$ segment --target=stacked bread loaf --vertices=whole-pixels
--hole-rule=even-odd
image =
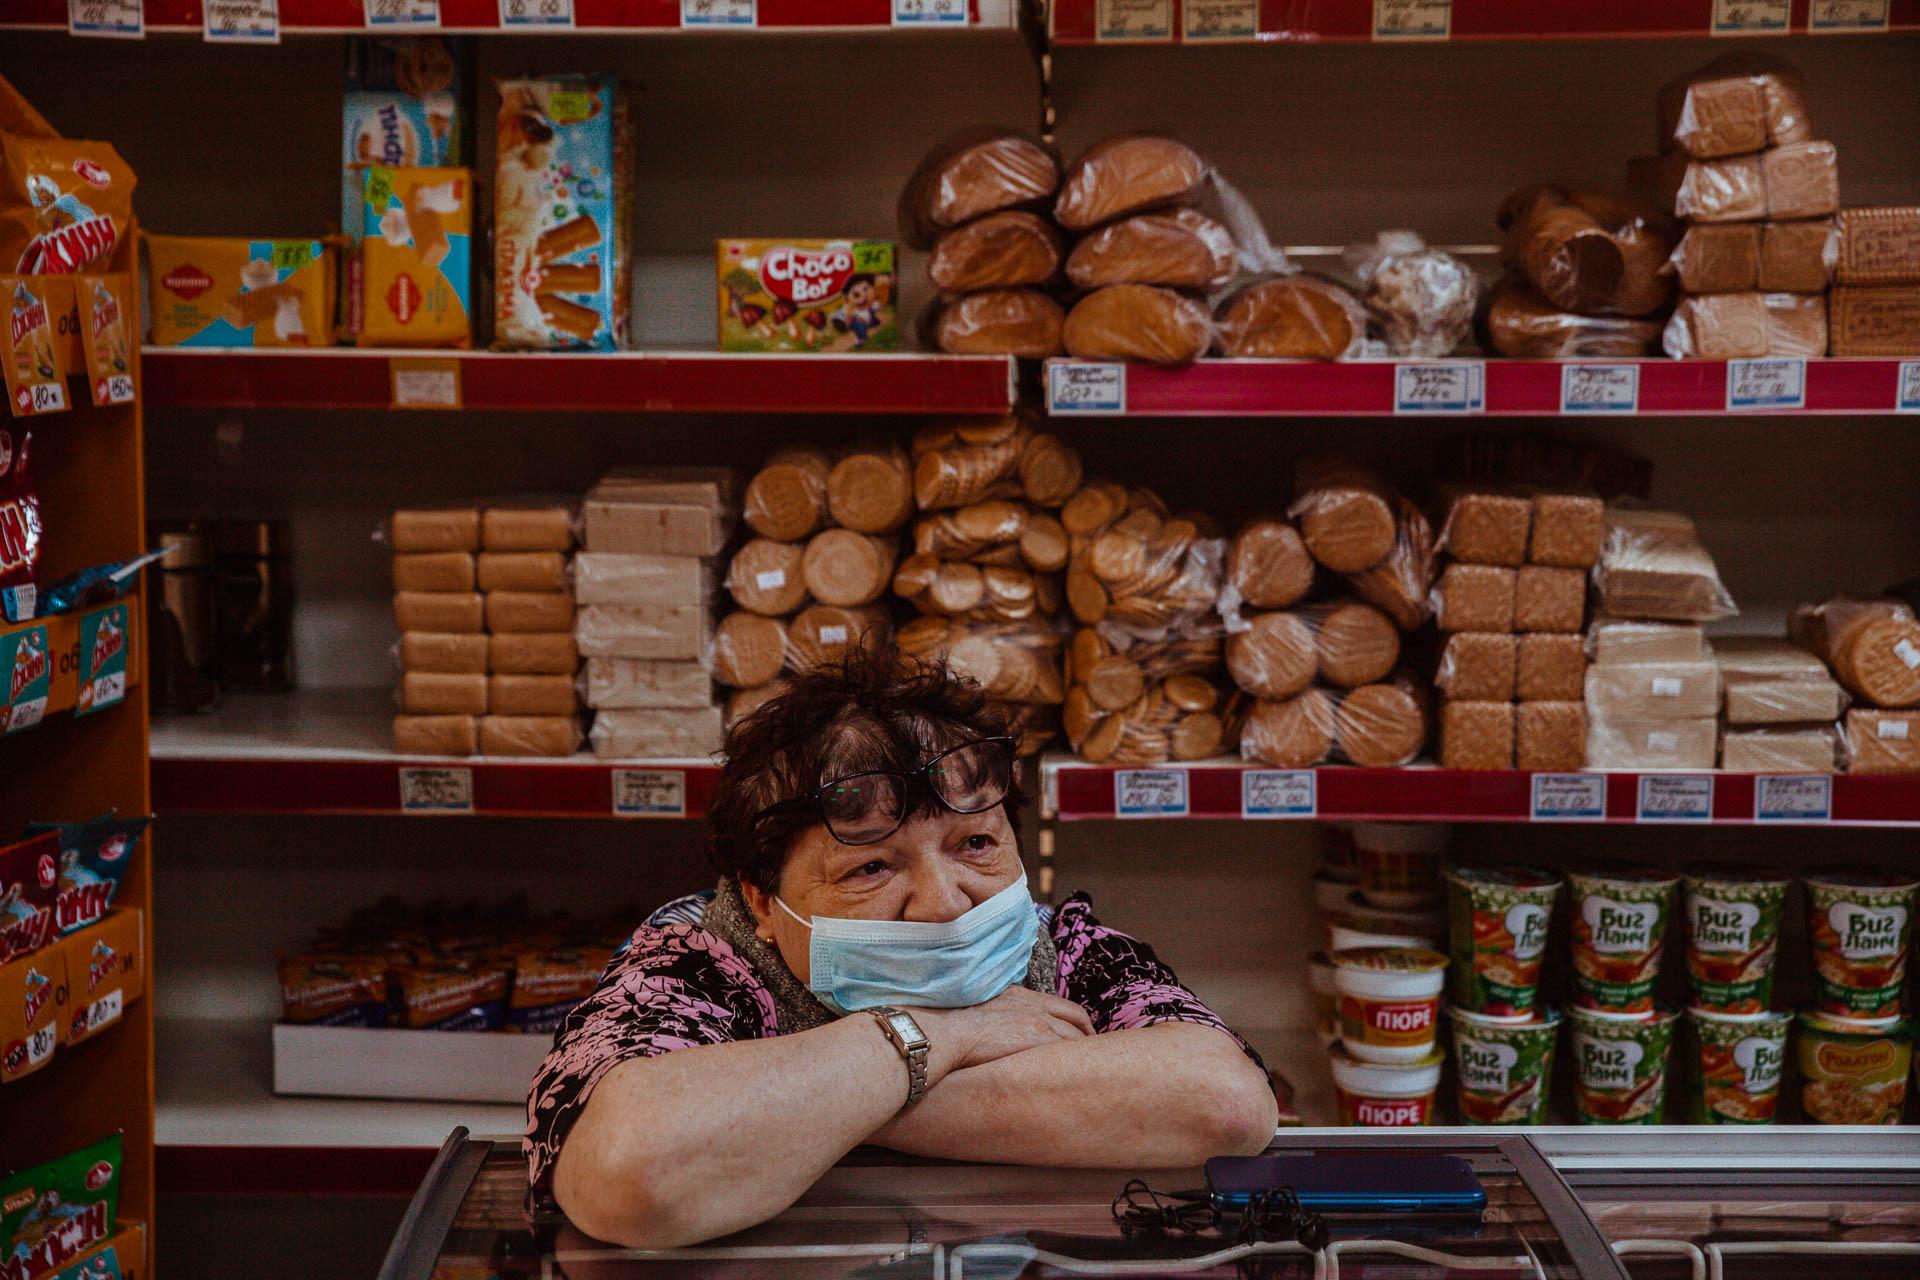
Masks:
[[[1829,338],[1831,354],[1845,356],[1920,355],[1920,206],[1842,209],[1836,221],[1834,281],[1829,297]]]
[[[1834,771],[1839,759],[1839,735],[1836,724],[1846,699],[1822,659],[1791,640],[1759,637],[1721,637],[1714,641],[1713,659],[1719,671],[1723,706],[1719,767],[1734,772],[1793,773],[1824,773]]]
[[[1864,773],[1920,773],[1920,649],[1920,624],[1911,608],[1901,600],[1836,598],[1818,605],[1800,607],[1790,618],[1790,634],[1801,646],[1822,658],[1842,685],[1860,702],[1846,712],[1844,735],[1849,771]]]
[[[1662,209],[1688,224],[1671,261],[1683,294],[1663,334],[1663,348],[1671,357],[1716,359],[1824,355],[1828,348],[1826,292],[1836,253],[1832,218],[1839,206],[1836,148],[1814,137],[1803,81],[1796,69],[1763,55],[1741,52],[1724,56],[1663,88],[1659,100],[1661,157],[1635,161],[1631,173]]]
[[[1523,358],[1628,357],[1645,354],[1659,338],[1661,327],[1659,317],[1673,290],[1665,266],[1674,241],[1670,221],[1641,203],[1596,192],[1541,185],[1517,191],[1501,204],[1496,218],[1503,236],[1500,256],[1510,275],[1494,294],[1485,319],[1488,345],[1501,355]]]
[[[596,713],[589,737],[596,755],[611,758],[706,758],[721,748],[722,717],[705,664],[714,642],[713,585],[717,557],[732,530],[738,506],[733,473],[721,468],[630,467],[609,472],[587,493],[582,548],[574,573],[580,608],[575,635],[584,660],[587,701]]]

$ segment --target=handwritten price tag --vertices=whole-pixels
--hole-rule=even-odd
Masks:
[[[1484,363],[1476,361],[1459,362],[1422,362],[1397,365],[1395,383],[1395,414],[1456,415],[1484,412]]]
[[[1048,365],[1047,406],[1049,414],[1096,416],[1125,414],[1126,409],[1126,368],[1122,363],[1086,364],[1052,363]]]
[[[1172,0],[1096,0],[1096,41],[1101,42],[1169,42],[1172,38]]]
[[[458,409],[461,405],[461,382],[459,361],[451,359],[398,357],[390,359],[391,406],[396,409]]]
[[[1561,412],[1568,414],[1634,414],[1638,409],[1639,367],[1633,364],[1595,364],[1576,362],[1563,365],[1561,388]]]
[[[404,813],[441,814],[473,813],[472,769],[464,767],[400,767],[399,772],[400,807]]]
[[[969,23],[968,0],[892,0],[892,25],[914,27],[966,27]]]
[[[64,384],[57,382],[35,382],[20,386],[15,395],[14,405],[17,416],[27,416],[46,413],[67,411],[68,405]]]
[[[1841,33],[1885,31],[1889,29],[1889,0],[1810,0],[1808,30],[1813,33]]]
[[[1317,811],[1317,774],[1312,770],[1281,771],[1277,770],[1250,770],[1242,774],[1242,818],[1247,819],[1264,819],[1313,818]]]
[[[1896,411],[1902,413],[1920,413],[1920,362],[1904,362],[1898,367]]]
[[[372,29],[437,29],[440,24],[439,0],[364,0],[365,24]]]
[[[1186,0],[1182,7],[1183,25],[1182,39],[1188,43],[1201,43],[1252,40],[1258,35],[1258,0]]]
[[[1762,823],[1825,823],[1831,820],[1831,775],[1761,775],[1755,779],[1755,821]]]
[[[612,812],[619,817],[657,817],[680,818],[686,815],[684,774],[676,770],[651,770],[617,769],[612,773]]]
[[[1158,770],[1120,770],[1115,775],[1116,815],[1121,818],[1185,817],[1189,814],[1188,778],[1185,770],[1162,769]]]
[[[69,34],[75,36],[136,39],[144,38],[144,22],[141,0],[68,0]]]
[[[203,37],[208,43],[276,44],[280,42],[280,26],[278,14],[278,0],[202,0],[203,18]]]
[[[76,1028],[83,1034],[91,1034],[117,1021],[123,1013],[124,993],[120,990],[115,990],[90,1004],[75,1017]]]
[[[757,23],[755,0],[681,0],[681,24],[683,28],[753,28]]]
[[[1717,36],[1773,35],[1787,33],[1790,24],[1791,0],[1714,0],[1712,17],[1711,34]]]
[[[1446,40],[1450,36],[1451,0],[1374,0],[1373,36],[1374,40]]]
[[[1605,775],[1580,773],[1564,774],[1542,773],[1532,775],[1530,817],[1533,822],[1599,822],[1605,820],[1606,780]]]
[[[573,0],[499,0],[499,20],[502,28],[571,28],[575,25]]]
[[[1805,360],[1798,358],[1729,359],[1727,366],[1727,410],[1736,411],[1805,408]]]
[[[1637,817],[1641,823],[1668,823],[1711,822],[1715,779],[1709,775],[1643,775],[1639,782]]]

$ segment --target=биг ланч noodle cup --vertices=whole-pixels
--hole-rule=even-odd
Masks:
[[[1676,1017],[1672,1010],[1656,1010],[1644,1015],[1620,1015],[1576,1008],[1570,1011],[1576,1111],[1581,1124],[1659,1124],[1663,1111],[1667,1061]]]
[[[1785,1060],[1791,1014],[1767,1012],[1731,1016],[1695,1007],[1688,1011],[1684,1040],[1689,1067],[1688,1120],[1696,1124],[1764,1124],[1774,1119]]]
[[[1437,1030],[1439,999],[1447,960],[1440,952],[1424,948],[1398,947],[1370,947],[1333,952],[1331,958],[1334,967],[1342,1041],[1353,1056],[1366,1061],[1398,1063],[1422,1060],[1433,1050]]]
[[[1536,1020],[1515,1023],[1456,1008],[1449,1010],[1458,1080],[1458,1108],[1464,1124],[1542,1124],[1551,1084],[1551,1072],[1561,1019],[1557,1010],[1541,1009]]]
[[[1892,1125],[1900,1123],[1912,1055],[1911,1026],[1899,1019],[1884,1020],[1880,1025],[1804,1011],[1798,1016],[1797,1056],[1802,1082],[1802,1103],[1808,1119],[1816,1123],[1851,1125]]]
[[[1574,1007],[1607,1012],[1645,1013],[1654,1009],[1653,992],[1663,954],[1664,937],[1677,876],[1649,868],[1608,865],[1568,873],[1568,884],[1572,899],[1574,991]]]
[[[1416,1063],[1391,1064],[1368,1062],[1354,1057],[1339,1043],[1329,1050],[1330,1066],[1344,1124],[1367,1127],[1414,1127],[1428,1124],[1445,1054],[1436,1048]]]
[[[1779,927],[1788,881],[1784,875],[1764,870],[1743,871],[1731,868],[1696,868],[1683,877],[1683,902],[1687,928],[1686,963],[1693,1008],[1726,1014],[1757,1014],[1769,1010]]]
[[[1450,999],[1455,1007],[1472,1012],[1506,1016],[1526,1015],[1537,1005],[1539,975],[1554,903],[1560,888],[1559,878],[1548,872],[1527,867],[1451,868],[1447,869],[1452,963],[1449,974]]]
[[[1911,913],[1917,883],[1908,876],[1869,869],[1847,869],[1806,876],[1808,935],[1814,964],[1816,1010],[1841,1018],[1864,1019],[1899,1017],[1911,930]]]

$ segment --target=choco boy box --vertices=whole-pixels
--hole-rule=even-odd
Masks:
[[[893,242],[876,240],[723,239],[716,242],[720,350],[744,352],[846,352],[891,351],[898,347],[899,336],[894,296],[896,248]]]
[[[66,1265],[113,1234],[118,1205],[122,1159],[122,1137],[117,1132],[102,1141],[0,1180],[0,1280],[27,1280]]]
[[[375,167],[367,170],[361,222],[362,298],[356,312],[360,325],[355,340],[368,345],[408,347],[469,347],[471,343],[471,215],[473,191],[472,173],[465,168]]]

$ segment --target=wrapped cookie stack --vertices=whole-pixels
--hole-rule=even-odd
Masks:
[[[1887,356],[1920,354],[1920,206],[1843,209],[1836,220],[1835,284],[1829,294],[1829,351],[1836,356]]]
[[[1673,292],[1665,266],[1674,242],[1669,220],[1642,204],[1600,193],[1540,184],[1515,193],[1502,202],[1496,220],[1502,233],[1501,258],[1510,275],[1495,291],[1485,318],[1487,345],[1501,355],[1520,358],[1629,357],[1647,354],[1661,334],[1660,317]]]
[[[1604,507],[1598,498],[1575,494],[1475,490],[1452,495],[1440,541],[1449,558],[1435,591],[1437,624],[1446,638],[1434,683],[1446,700],[1442,720],[1440,762],[1451,769],[1576,770],[1584,760],[1587,731],[1583,694],[1586,664],[1582,635],[1586,605],[1586,572],[1600,555]]]
[[[1701,624],[1738,613],[1690,519],[1677,513],[1608,506],[1599,562],[1593,574],[1596,615],[1589,631],[1585,698],[1588,721],[1587,766],[1599,768],[1714,768],[1717,760],[1720,676]]]
[[[1846,698],[1821,658],[1790,640],[1761,637],[1720,637],[1713,642],[1713,658],[1719,672],[1724,704],[1719,767],[1733,772],[1826,773],[1835,770],[1839,757],[1837,723]]]
[[[595,754],[604,758],[705,759],[721,748],[722,716],[704,663],[714,642],[713,585],[715,560],[733,528],[737,506],[733,474],[720,468],[629,467],[612,470],[589,491],[584,506],[583,548],[574,569],[580,609],[575,633],[585,668],[586,697],[595,714],[589,737]]]
[[[1663,334],[1663,347],[1670,357],[1714,359],[1825,355],[1828,349],[1826,289],[1836,257],[1832,218],[1839,206],[1836,147],[1814,139],[1802,78],[1794,68],[1759,54],[1731,53],[1663,88],[1659,100],[1661,157],[1634,161],[1630,173],[1660,207],[1688,225],[1671,261],[1683,295]]]
[[[911,467],[903,451],[888,445],[850,450],[836,459],[813,447],[798,447],[777,452],[748,482],[741,514],[755,536],[735,550],[725,577],[735,608],[720,623],[713,645],[712,668],[715,679],[735,691],[728,704],[729,723],[777,693],[781,673],[829,663],[870,632],[890,633],[892,621],[882,601],[898,555],[896,534],[913,512]]]
[[[1802,606],[1790,617],[1789,632],[1797,643],[1823,659],[1840,683],[1860,702],[1846,712],[1843,734],[1850,772],[1886,774],[1920,772],[1920,681],[1920,626],[1912,609],[1901,600],[1836,598],[1818,605]]]

